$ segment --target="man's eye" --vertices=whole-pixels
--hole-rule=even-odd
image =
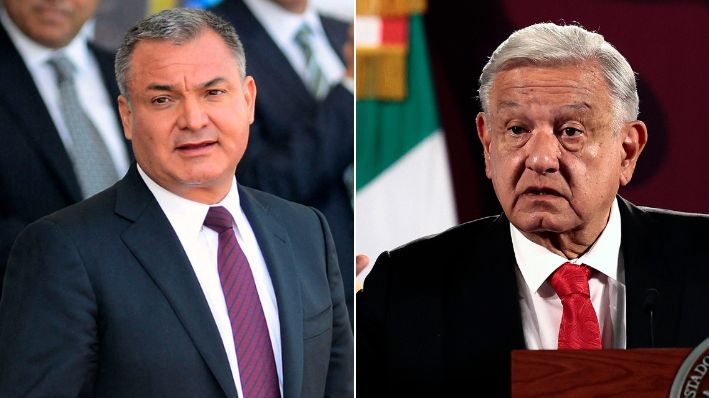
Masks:
[[[157,104],[165,104],[169,102],[169,98],[167,97],[156,97],[151,100],[152,103]]]
[[[562,129],[562,133],[564,136],[573,137],[578,136],[582,134],[582,131],[578,129],[571,127],[567,127]]]
[[[225,91],[223,90],[217,89],[207,90],[207,95],[212,96],[220,95],[224,93]]]
[[[525,132],[525,130],[523,127],[519,126],[513,126],[508,128],[508,132],[509,130],[512,134],[517,135],[521,134]]]

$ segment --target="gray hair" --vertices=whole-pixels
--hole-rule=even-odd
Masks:
[[[589,62],[597,62],[607,84],[613,101],[616,124],[637,119],[639,111],[639,102],[636,85],[635,74],[626,59],[600,34],[588,31],[579,26],[571,25],[562,26],[551,23],[538,23],[515,32],[496,49],[483,69],[480,79],[479,95],[484,112],[489,115],[489,93],[497,72],[524,65],[551,66]]]
[[[174,8],[162,11],[146,18],[130,29],[125,36],[121,45],[117,51],[115,59],[115,70],[116,78],[121,94],[127,97],[127,77],[130,67],[130,60],[133,52],[138,42],[148,40],[168,40],[178,46],[193,40],[205,29],[211,29],[223,38],[228,47],[232,50],[239,69],[241,80],[246,77],[246,61],[243,46],[233,26],[218,16],[208,11],[198,9],[180,8]]]

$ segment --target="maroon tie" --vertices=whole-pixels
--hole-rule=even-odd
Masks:
[[[600,329],[597,317],[591,301],[588,280],[592,271],[587,265],[578,265],[567,262],[557,269],[550,278],[550,282],[562,302],[563,310],[558,339],[558,349],[601,349]]]
[[[280,397],[280,393],[277,372],[267,324],[248,260],[239,245],[234,233],[232,215],[223,207],[210,207],[204,222],[205,226],[219,233],[218,256],[218,271],[230,319],[244,398],[267,397]]]

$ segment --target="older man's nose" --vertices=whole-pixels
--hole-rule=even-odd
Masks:
[[[561,152],[559,141],[551,129],[543,129],[533,132],[532,137],[525,144],[527,151],[526,167],[531,170],[539,174],[545,174],[557,172],[559,169],[559,156]]]

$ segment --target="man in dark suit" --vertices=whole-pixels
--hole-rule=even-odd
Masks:
[[[245,74],[243,49],[232,25],[203,10],[173,9],[153,15],[129,31],[116,57],[117,79],[123,93],[118,100],[125,133],[132,142],[137,162],[123,179],[108,190],[30,225],[18,238],[9,261],[4,295],[0,304],[0,363],[13,365],[0,367],[0,397],[22,396],[291,397],[352,396],[353,342],[335,250],[325,218],[318,211],[236,184],[235,169],[245,149],[254,110],[256,91],[254,80]]]
[[[112,55],[88,43],[82,28],[96,10],[98,0],[86,0],[61,3],[43,0],[3,0],[4,10],[0,11],[0,112],[0,134],[3,144],[0,150],[0,279],[1,283],[11,245],[23,227],[41,217],[79,201],[88,196],[82,189],[74,164],[82,159],[82,154],[76,152],[77,146],[61,108],[63,98],[57,86],[55,72],[49,62],[60,53],[74,63],[76,90],[87,114],[99,132],[109,154],[108,162],[114,169],[114,176],[104,188],[118,180],[128,168],[130,151],[122,135],[115,100],[119,93],[114,77]],[[90,151],[95,151],[96,147],[86,147]]]
[[[225,0],[212,10],[234,24],[244,40],[245,51],[249,59],[249,71],[259,83],[255,121],[252,126],[248,149],[237,173],[240,182],[296,202],[316,207],[325,215],[332,229],[344,282],[351,316],[353,316],[354,273],[352,257],[353,251],[353,211],[351,201],[352,179],[347,177],[353,162],[354,141],[353,52],[347,24],[318,14],[307,0],[286,1],[278,0]],[[317,92],[308,82],[312,78],[302,45],[297,38],[306,25],[312,34],[313,62],[317,64],[325,80]]]
[[[647,129],[638,117],[638,100],[633,71],[625,58],[599,35],[575,26],[539,24],[514,32],[493,54],[480,77],[480,95],[483,111],[476,116],[478,135],[483,145],[487,177],[491,180],[505,214],[476,220],[381,254],[357,298],[358,392],[363,396],[412,395],[421,396],[451,396],[462,393],[501,396],[510,395],[510,352],[514,349],[584,349],[695,346],[709,335],[706,256],[705,244],[709,238],[709,217],[634,206],[617,195],[619,187],[628,183],[647,140]]]

